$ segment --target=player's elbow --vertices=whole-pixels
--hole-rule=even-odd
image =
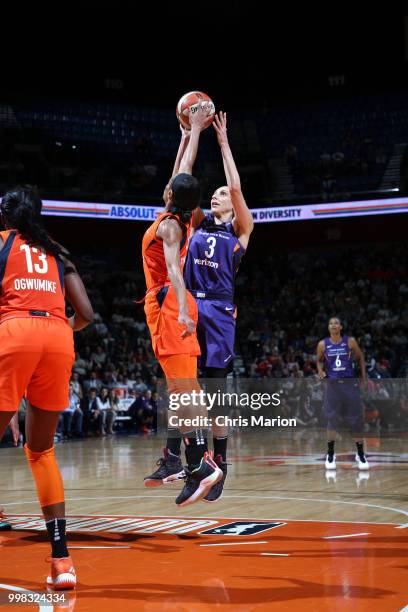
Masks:
[[[176,283],[179,278],[180,274],[180,270],[178,266],[171,265],[167,267],[168,276],[170,280],[173,285]]]
[[[251,234],[254,228],[254,222],[251,214],[251,218],[248,219],[247,224],[247,233]]]
[[[232,200],[240,198],[242,200],[243,196],[241,188],[241,184],[239,180],[233,180],[230,186],[229,187],[230,196]]]
[[[93,322],[94,316],[94,312],[91,304],[90,303],[81,308],[81,311],[78,313],[81,318],[86,325],[88,325]]]

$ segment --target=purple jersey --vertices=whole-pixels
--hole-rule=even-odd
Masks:
[[[245,251],[235,234],[231,223],[216,225],[213,215],[207,215],[194,234],[190,243],[184,271],[186,286],[197,299],[198,311],[198,320],[197,335],[201,350],[199,361],[200,367],[225,369],[234,358],[234,346],[236,321],[235,316],[235,306],[233,302],[235,277],[241,259]]]
[[[326,365],[326,374],[329,379],[350,378],[354,378],[355,375],[353,365],[352,352],[348,344],[348,336],[343,336],[338,343],[333,343],[329,337],[324,339],[325,348],[324,353]]]
[[[195,232],[190,242],[187,258],[184,270],[184,276],[187,288],[198,298],[223,299],[233,302],[235,277],[242,257],[245,251],[235,234],[232,223],[216,225],[212,214],[208,214]]]

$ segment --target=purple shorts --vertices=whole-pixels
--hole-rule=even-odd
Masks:
[[[224,301],[207,299],[197,299],[198,309],[198,319],[197,336],[201,351],[198,363],[201,368],[209,367],[218,368],[226,368],[235,357],[234,351],[235,331],[236,326],[235,307],[233,303]]]
[[[359,390],[358,381],[352,378],[346,379],[327,379],[325,382],[326,386],[324,400],[324,407],[327,420],[327,428],[331,430],[337,430],[340,418],[343,416],[350,426],[353,433],[358,433],[362,432],[363,424],[363,406]]]

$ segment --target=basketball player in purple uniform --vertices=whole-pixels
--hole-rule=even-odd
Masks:
[[[327,385],[325,390],[324,407],[327,423],[328,449],[325,464],[326,469],[331,470],[336,469],[336,459],[334,448],[339,417],[343,411],[350,426],[357,448],[355,459],[360,470],[369,470],[369,465],[364,453],[363,440],[363,406],[359,391],[358,383],[354,375],[353,360],[359,363],[362,380],[365,386],[367,379],[364,355],[355,339],[341,334],[342,326],[339,317],[334,317],[329,320],[328,328],[330,336],[320,341],[317,347],[317,363],[318,375],[320,379],[327,377]]]
[[[198,319],[197,334],[201,351],[199,365],[207,379],[226,379],[234,358],[234,347],[236,320],[236,309],[234,303],[234,291],[235,277],[242,257],[246,250],[253,227],[253,218],[242,194],[240,179],[229,144],[227,134],[227,115],[220,112],[213,124],[221,150],[227,185],[218,188],[214,193],[211,200],[211,213],[206,215],[201,210],[196,213],[194,233],[190,243],[184,271],[186,287],[195,296],[198,306]],[[169,435],[164,458],[159,460],[161,465],[157,471],[145,480],[145,486],[155,486],[174,480],[182,469],[180,457],[181,437]],[[227,463],[226,459],[227,447],[228,427],[213,424],[214,460],[223,471],[225,477],[211,489],[203,501],[214,502],[221,496],[227,472]]]

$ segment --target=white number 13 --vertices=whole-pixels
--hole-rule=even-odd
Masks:
[[[34,272],[41,274],[46,274],[48,270],[48,264],[46,256],[46,252],[42,249],[39,249],[35,247],[31,247],[26,244],[20,245],[20,250],[25,251],[27,267],[28,273],[32,274]],[[41,255],[38,255],[38,259],[41,263],[41,265],[35,262],[33,267],[33,261],[31,251],[36,254],[40,251]]]

